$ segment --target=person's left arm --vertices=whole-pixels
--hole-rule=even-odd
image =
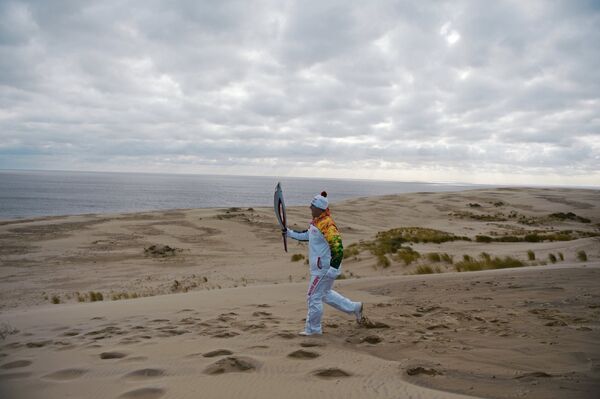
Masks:
[[[326,225],[322,232],[325,238],[329,245],[331,254],[331,260],[330,265],[332,268],[339,269],[343,258],[343,248],[341,236],[337,227],[334,223],[330,223]]]

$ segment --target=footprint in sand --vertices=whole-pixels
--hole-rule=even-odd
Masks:
[[[325,347],[326,345],[325,343],[313,341],[304,341],[306,342],[301,342],[299,346],[307,348],[312,347]]]
[[[205,369],[205,373],[211,375],[217,375],[234,372],[249,372],[257,369],[261,365],[255,360],[250,358],[244,357],[227,357],[216,362]]]
[[[146,387],[148,388],[142,388],[129,391],[119,396],[119,398],[124,399],[157,399],[162,397],[165,393],[165,389]]]
[[[221,356],[226,356],[231,355],[234,353],[232,351],[224,349],[218,349],[220,350],[215,350],[204,354],[201,356],[209,358]]]
[[[267,312],[263,311],[257,311],[252,314],[255,317],[265,317],[272,316],[272,313]]]
[[[78,369],[74,368],[72,369],[66,369],[62,370],[43,376],[44,379],[47,379],[59,381],[66,381],[76,379],[82,376],[89,371],[84,369]]]
[[[298,336],[297,334],[290,332],[280,332],[282,333],[278,333],[275,335],[281,338],[288,339],[290,339],[297,338]]]
[[[133,338],[126,338],[120,341],[119,340],[119,344],[124,345],[129,345],[138,343],[142,342],[140,340]]]
[[[289,358],[300,359],[313,359],[318,357],[321,355],[318,353],[301,349],[293,352],[289,354],[288,355]]]
[[[326,369],[321,369],[315,370],[312,374],[318,377],[323,378],[331,378],[348,377],[352,375],[352,374],[341,369],[337,368],[324,368]]]
[[[119,359],[123,358],[127,356],[127,354],[120,352],[104,352],[100,354],[100,358],[103,359]]]
[[[130,380],[143,380],[157,378],[161,377],[166,375],[165,371],[161,369],[145,368],[143,369],[137,370],[127,374],[123,378]]]
[[[368,335],[368,336],[361,338],[361,342],[366,342],[370,344],[377,344],[381,342],[382,342],[382,338],[376,335]]]
[[[52,343],[52,341],[48,340],[44,341],[30,342],[25,345],[29,348],[41,348],[46,346]]]
[[[410,376],[425,375],[434,376],[438,375],[442,375],[443,373],[433,368],[428,368],[420,366],[416,366],[418,367],[407,368],[406,373]]]
[[[7,380],[23,378],[27,378],[31,376],[33,374],[29,372],[16,372],[14,373],[0,374],[0,381]]]
[[[217,338],[231,338],[240,335],[240,334],[234,331],[220,331],[222,332],[217,332],[213,334],[212,333],[212,337]]]
[[[370,320],[366,317],[364,315],[360,322],[360,326],[361,326],[368,329],[383,329],[390,328],[390,326],[386,324],[381,322],[373,321]]]
[[[32,364],[32,362],[28,360],[19,360],[8,363],[4,364],[5,365],[0,366],[1,369],[10,369],[26,367]]]

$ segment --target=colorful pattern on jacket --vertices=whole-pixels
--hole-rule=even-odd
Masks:
[[[313,224],[319,229],[325,238],[329,245],[331,253],[331,260],[330,267],[339,268],[343,258],[343,248],[341,236],[337,227],[331,216],[329,209],[327,209],[319,216],[313,220]]]

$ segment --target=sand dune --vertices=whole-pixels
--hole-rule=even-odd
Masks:
[[[132,398],[263,397],[426,398],[484,397],[489,398],[595,398],[600,389],[600,248],[597,233],[600,220],[600,192],[583,190],[504,189],[446,193],[427,193],[359,199],[334,204],[331,208],[342,232],[345,245],[373,240],[379,231],[408,226],[431,228],[466,237],[571,231],[590,235],[568,241],[518,242],[455,241],[440,243],[414,243],[410,246],[423,255],[408,266],[391,254],[389,267],[377,266],[377,256],[364,249],[343,261],[344,276],[335,286],[346,295],[366,303],[366,321],[360,325],[350,316],[326,308],[323,337],[298,337],[306,311],[305,300],[307,265],[289,260],[292,254],[306,252],[304,245],[293,243],[289,254],[283,253],[271,209],[230,209],[184,210],[124,215],[93,215],[1,222],[0,397],[5,398],[60,398],[65,397]],[[465,253],[474,257],[484,251],[492,256],[513,256],[529,267],[457,273],[454,265]],[[304,207],[291,209],[288,216],[299,228],[309,215]],[[436,252],[453,256],[455,263],[434,262],[425,255]],[[419,266],[437,266],[437,274],[414,274]],[[91,303],[90,291],[102,294],[102,300]],[[575,214],[561,219],[548,215],[559,212]],[[153,245],[160,249],[156,254],[143,251]],[[578,258],[579,251],[586,251],[587,261]],[[528,250],[535,253],[536,260],[528,260]],[[550,262],[550,253],[564,258]]]

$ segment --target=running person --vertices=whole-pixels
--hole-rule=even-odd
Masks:
[[[310,281],[307,296],[308,312],[304,329],[299,335],[307,335],[322,334],[321,320],[323,312],[323,302],[343,312],[355,315],[357,322],[361,323],[363,307],[362,302],[353,302],[332,289],[335,280],[341,272],[341,266],[343,255],[343,249],[342,240],[338,229],[333,220],[328,206],[327,193],[323,192],[313,198],[310,207],[313,218],[307,231],[298,232],[287,228],[287,236],[296,240],[309,242]]]

